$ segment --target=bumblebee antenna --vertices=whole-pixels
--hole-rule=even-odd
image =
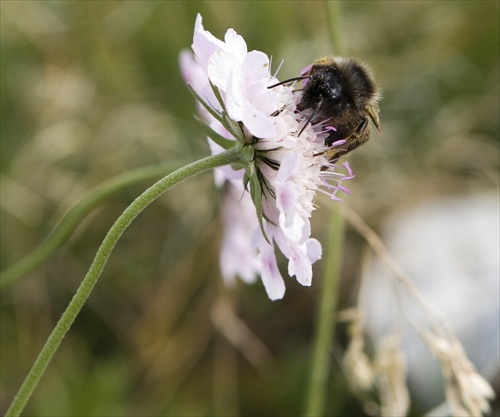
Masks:
[[[282,85],[296,81],[301,80],[308,78],[310,77],[308,76],[301,76],[297,77],[294,77],[272,85],[266,88],[270,89],[281,85]]]

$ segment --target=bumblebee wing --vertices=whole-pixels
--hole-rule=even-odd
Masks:
[[[366,110],[368,115],[373,122],[375,126],[382,136],[383,136],[382,128],[381,127],[379,117],[379,109],[378,104],[374,103],[371,105],[367,106]]]

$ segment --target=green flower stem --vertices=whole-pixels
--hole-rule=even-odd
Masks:
[[[344,220],[338,207],[333,207],[329,221],[329,233],[322,285],[320,292],[320,301],[317,313],[317,324],[314,343],[314,347],[306,407],[305,416],[322,416],[324,412],[326,392],[330,368],[331,346],[334,335],[338,294],[338,285],[340,277],[344,232]]]
[[[320,291],[321,297],[317,312],[316,330],[313,350],[312,363],[306,403],[305,416],[323,416],[326,400],[329,373],[331,369],[330,351],[334,336],[334,330],[336,322],[336,314],[338,295],[338,286],[340,279],[345,224],[344,219],[338,207],[331,208],[331,216],[329,220],[329,241],[327,247],[322,287]],[[342,37],[340,29],[341,17],[341,1],[327,1],[326,5],[329,24],[330,41],[334,55],[343,55]]]
[[[138,169],[122,174],[102,184],[95,189],[81,200],[67,212],[54,229],[40,245],[19,262],[2,271],[0,278],[0,288],[10,284],[20,278],[26,275],[42,263],[64,245],[85,216],[94,208],[111,196],[133,185],[156,177],[163,176],[182,165],[176,162],[174,163],[150,166]]]
[[[5,416],[11,417],[20,415],[65,335],[89,296],[99,277],[117,241],[138,214],[163,193],[170,188],[185,179],[216,167],[240,162],[240,152],[234,148],[220,154],[202,159],[181,168],[158,181],[137,198],[133,202],[116,221],[108,232],[103,241],[86,276],[60,319],[42,349],[12,403]]]
[[[326,1],[327,10],[328,24],[330,39],[332,50],[335,55],[342,55],[344,50],[341,33],[341,9],[342,5],[340,0],[333,1]]]

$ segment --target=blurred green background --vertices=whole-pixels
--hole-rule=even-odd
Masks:
[[[284,60],[279,78],[291,77],[320,56],[335,53],[330,46],[325,2],[177,1],[1,1],[1,257],[3,270],[37,246],[72,204],[103,181],[131,169],[161,162],[191,161],[209,154],[205,139],[192,122],[195,105],[178,71],[178,53],[191,45],[195,14],[201,12],[205,28],[220,38],[230,26],[245,38],[249,48],[272,54],[275,68]],[[218,193],[207,173],[177,187],[159,199],[137,219],[119,242],[97,287],[64,342],[25,411],[29,416],[236,415],[297,415],[302,411],[309,366],[318,284],[306,289],[288,278],[285,300],[270,303],[261,284],[228,290],[222,286],[217,253],[221,232],[217,213]],[[388,214],[430,195],[459,195],[481,190],[499,190],[499,2],[358,1],[341,3],[340,31],[344,53],[370,63],[384,92],[380,115],[385,138],[376,135],[349,159],[357,175],[346,202],[375,228]],[[142,184],[116,195],[86,218],[68,244],[39,269],[1,291],[1,413],[5,411],[49,333],[78,286],[108,228],[125,207],[149,184]],[[364,415],[359,401],[350,394],[337,362],[345,342],[345,332],[339,327],[326,415]],[[348,228],[345,249],[340,309],[352,305],[359,276],[363,240]],[[241,347],[233,345],[224,335],[224,306],[229,306],[240,319],[239,325],[251,330]],[[315,236],[324,241],[327,210],[319,208],[314,217]],[[316,283],[320,281],[322,264],[315,264]]]

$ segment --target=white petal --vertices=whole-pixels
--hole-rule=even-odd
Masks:
[[[295,275],[297,280],[301,285],[306,286],[310,286],[312,282],[312,266],[311,262],[305,252],[305,247],[301,247],[297,245],[291,244],[290,247],[290,255],[288,267],[288,271],[290,276]]]
[[[243,102],[242,117],[242,121],[245,126],[250,132],[254,137],[265,139],[274,137],[275,133],[275,128],[270,116],[265,114],[259,110],[248,101]]]
[[[223,42],[215,37],[209,32],[204,29],[202,22],[202,18],[199,13],[196,18],[193,40],[192,48],[198,61],[202,66],[207,67],[209,57],[213,54],[216,50],[224,48],[224,42]]]
[[[308,243],[306,242],[309,240],[311,233],[311,227],[310,223],[309,218],[305,218],[304,221],[304,223],[302,229],[302,235],[298,242],[300,244]]]
[[[292,242],[296,244],[300,244],[303,236],[302,232],[304,224],[304,221],[301,216],[294,212],[290,216],[286,217],[283,213],[280,214],[279,219],[279,224],[286,238]]]
[[[212,53],[208,59],[207,68],[208,75],[212,83],[224,91],[226,90],[230,74],[234,71],[241,73],[241,66],[246,54],[246,45],[242,37],[231,29],[230,28],[226,34],[226,40],[228,37],[231,41],[231,43],[222,44],[224,45]]]
[[[246,78],[254,80],[259,80],[268,76],[269,72],[269,59],[267,55],[263,52],[254,50],[248,53],[245,57],[242,64],[243,71]]]
[[[264,113],[268,115],[272,114],[279,109],[278,101],[275,92],[267,88],[268,83],[267,78],[256,82],[251,81],[246,78],[246,98],[256,107]],[[273,122],[276,122],[276,117],[273,117]]]
[[[246,92],[244,80],[241,73],[238,68],[234,68],[229,75],[226,91],[226,109],[230,118],[236,121],[242,121],[243,107],[244,103],[246,99]]]
[[[247,46],[245,41],[242,36],[237,34],[233,29],[228,29],[225,35],[225,46],[227,50],[231,52],[240,64],[243,61],[247,53]]]
[[[213,84],[219,88],[223,91],[227,91],[227,86],[229,78],[231,71],[239,64],[233,60],[233,56],[224,52],[224,51],[219,49],[213,52],[210,56],[208,60],[207,70],[208,76]]]

